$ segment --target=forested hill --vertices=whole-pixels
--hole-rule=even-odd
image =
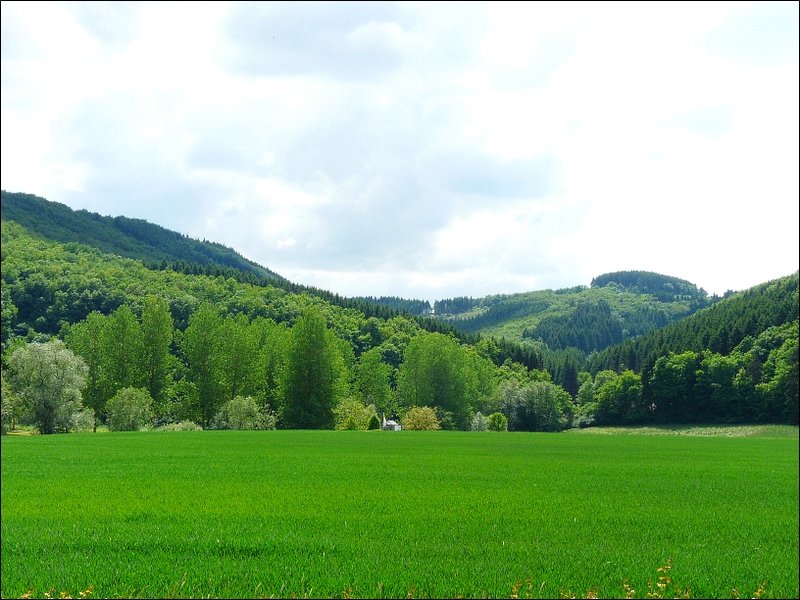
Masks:
[[[638,271],[626,271],[597,276],[590,287],[580,286],[556,290],[534,291],[520,294],[488,296],[484,298],[457,298],[437,301],[434,306],[435,315],[461,331],[484,334],[513,340],[544,344],[551,350],[576,348],[587,354],[645,334],[688,316],[718,300],[688,281],[654,273]]]
[[[690,282],[685,280],[656,273],[643,271],[623,271],[604,274],[594,278],[591,283],[592,288],[613,285],[628,291],[651,295],[662,302],[691,301],[705,301],[707,294],[703,289]]]
[[[594,372],[604,369],[616,370],[629,369],[638,372],[648,372],[659,357],[672,353],[709,351],[727,355],[748,338],[755,338],[770,328],[797,322],[799,313],[798,272],[791,275],[771,281],[732,295],[693,315],[636,339],[628,340],[589,357],[588,366]]]
[[[65,205],[30,194],[1,191],[0,195],[1,219],[15,221],[31,232],[61,243],[75,242],[95,247],[105,252],[139,260],[149,266],[161,264],[184,270],[190,265],[197,267],[218,267],[224,269],[233,269],[267,281],[286,281],[280,275],[243,257],[234,250],[218,243],[197,240],[140,219],[104,216],[84,210],[75,211]]]

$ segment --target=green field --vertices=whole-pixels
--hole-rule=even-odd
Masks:
[[[441,432],[225,431],[116,433],[2,437],[2,597],[60,595],[100,597],[587,597],[647,597],[648,592],[673,597],[679,588],[694,597],[798,597],[798,428],[784,428],[749,437],[722,435],[625,435],[572,432],[556,434]],[[670,564],[672,582],[659,592],[659,568]]]

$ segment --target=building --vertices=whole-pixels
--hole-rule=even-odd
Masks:
[[[402,427],[394,414],[391,419],[387,420],[384,413],[383,417],[381,429],[387,431],[398,431],[402,430]]]

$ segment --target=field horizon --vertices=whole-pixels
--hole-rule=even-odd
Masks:
[[[622,435],[618,432],[584,430],[559,434],[444,432],[225,431],[74,434],[59,436],[2,436],[2,596],[188,597],[647,597],[649,593],[698,597],[798,597],[798,428],[767,428],[742,436],[720,433]]]

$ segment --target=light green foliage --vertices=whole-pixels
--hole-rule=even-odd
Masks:
[[[153,418],[153,401],[146,389],[126,387],[120,390],[107,402],[106,407],[108,414],[108,426],[111,431],[136,431],[149,424]]]
[[[237,396],[223,404],[215,420],[216,427],[220,429],[252,430],[257,429],[262,429],[264,424],[264,417],[255,399],[250,396]]]
[[[377,421],[377,416],[376,407],[373,405],[366,406],[358,400],[352,398],[341,401],[334,410],[335,418],[335,428],[339,430],[367,430],[373,418]]]
[[[629,370],[604,381],[600,387],[594,391],[594,398],[596,406],[594,416],[598,424],[619,423],[629,424],[642,422],[649,418],[650,414],[643,402],[641,377]]]
[[[365,352],[361,355],[357,370],[357,386],[362,399],[365,403],[374,405],[378,413],[392,413],[395,409],[393,391],[390,385],[390,380],[392,368],[382,360],[381,349],[376,347]]]
[[[499,412],[491,413],[487,418],[487,429],[490,431],[496,431],[498,432],[507,431],[508,427],[508,421],[507,417],[503,414]]]
[[[36,426],[39,432],[45,434],[68,431],[73,427],[73,414],[81,408],[81,390],[85,384],[87,368],[83,360],[74,354],[59,340],[52,340],[44,344],[36,342],[30,343],[16,349],[8,360],[12,384],[15,392],[19,396],[28,421]]]
[[[278,324],[268,319],[259,318],[253,321],[252,325],[257,331],[259,351],[258,361],[256,365],[256,375],[255,379],[256,391],[255,395],[262,399],[265,404],[275,407],[281,406],[283,402],[286,366],[290,333],[289,329],[283,324]]]
[[[339,431],[209,431],[145,434],[2,437],[2,598],[42,597],[68,591],[73,598],[93,585],[92,598],[343,598],[493,598],[626,597],[625,581],[642,598],[659,591],[657,569],[672,559],[670,576],[696,598],[730,598],[734,587],[749,598],[766,579],[764,598],[798,598],[798,428],[786,428],[794,432],[771,438],[670,435],[600,435],[591,433],[480,435],[467,432],[366,433]]]
[[[404,353],[404,360],[399,371],[397,392],[400,402],[405,406],[430,406],[440,409],[443,413],[452,415],[452,425],[459,429],[469,429],[469,413],[475,400],[475,393],[482,385],[475,380],[481,375],[485,375],[485,371],[472,368],[481,359],[466,352],[454,338],[437,333],[419,335],[411,340]]]
[[[100,416],[104,411],[107,398],[103,374],[104,353],[103,342],[103,331],[108,319],[98,312],[94,311],[88,315],[86,319],[70,327],[65,339],[66,343],[70,349],[82,358],[87,366],[87,375],[86,384],[83,394],[83,404],[93,410],[93,428],[95,432]]]
[[[208,428],[221,403],[222,394],[220,382],[220,355],[218,351],[222,321],[218,310],[210,304],[204,304],[190,317],[188,326],[182,337],[182,349],[188,364],[191,381],[195,385],[196,413],[198,419]]]
[[[259,355],[259,333],[258,326],[251,325],[244,314],[240,314],[233,317],[227,317],[222,321],[217,348],[223,397],[229,401],[242,394],[251,394],[255,392],[256,386],[255,382],[257,373],[256,365]]]
[[[170,354],[170,348],[173,338],[173,321],[167,301],[162,297],[149,296],[144,299],[141,321],[142,351],[140,361],[144,385],[156,404],[162,400],[162,392],[166,383],[166,377]]]
[[[141,387],[144,383],[141,358],[143,346],[142,329],[128,304],[118,307],[105,321],[100,334],[100,361],[102,380],[102,389],[106,399],[112,396],[119,390],[126,387]]]
[[[337,338],[327,327],[324,316],[318,308],[310,308],[297,322],[292,328],[286,369],[285,402],[282,413],[284,426],[291,428],[334,428],[334,408],[346,393],[347,371]]]
[[[436,411],[431,407],[411,407],[406,413],[401,422],[404,429],[413,430],[436,430],[440,429],[440,423],[437,417]]]

